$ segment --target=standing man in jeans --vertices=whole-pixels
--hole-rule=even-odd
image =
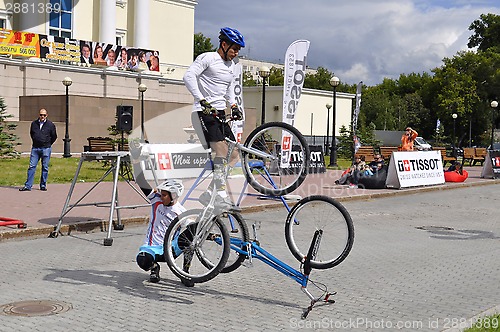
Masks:
[[[32,144],[29,167],[27,173],[27,179],[24,186],[18,190],[21,191],[30,191],[33,185],[36,168],[39,161],[41,158],[42,168],[40,182],[40,190],[44,191],[48,190],[46,186],[49,168],[49,163],[52,151],[51,147],[57,138],[56,127],[51,121],[47,119],[48,114],[47,110],[42,108],[39,112],[39,118],[31,123],[30,131],[30,135],[32,139]]]

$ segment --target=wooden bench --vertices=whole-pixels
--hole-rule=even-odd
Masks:
[[[392,155],[392,152],[397,152],[399,151],[399,147],[395,146],[381,146],[380,149],[380,153],[383,159],[388,163]]]
[[[475,148],[463,148],[463,160],[462,164],[465,165],[465,161],[469,161],[469,165],[471,166],[475,156]]]
[[[475,152],[474,153],[474,157],[472,161],[472,166],[473,166],[477,163],[475,162],[479,162],[481,165],[482,166],[486,158],[487,154],[487,149],[485,148],[476,148],[478,147],[474,148]]]
[[[89,152],[98,152],[115,151],[115,145],[110,137],[89,137],[87,138],[89,145]]]
[[[374,157],[374,151],[373,146],[363,146],[359,147],[357,152],[355,153],[355,157],[358,156],[364,156],[364,161],[367,162],[367,163],[375,160]]]
[[[447,156],[446,148],[444,147],[433,147],[433,150],[440,151],[442,159],[443,167],[445,166],[447,162],[453,163],[454,162],[458,159],[457,158],[453,156]]]

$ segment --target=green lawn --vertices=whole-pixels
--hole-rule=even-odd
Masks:
[[[0,186],[23,186],[27,176],[27,169],[29,165],[29,157],[22,157],[18,159],[0,159],[0,169],[2,170],[0,178]],[[74,177],[80,158],[60,158],[52,157],[50,161],[48,183],[70,183]],[[81,170],[78,179],[86,181],[97,181],[104,173],[107,169],[102,162],[83,162]],[[41,170],[41,165],[39,162],[35,175],[35,186],[39,181]],[[106,178],[106,181],[112,181],[112,174]]]
[[[494,314],[494,315],[483,317],[476,322],[476,324],[472,327],[468,329],[464,330],[464,332],[500,332],[500,314]]]
[[[27,170],[29,163],[29,156],[24,156],[18,159],[0,159],[1,174],[0,179],[0,186],[22,186],[26,180]],[[70,183],[74,177],[80,158],[66,158],[52,157],[50,162],[48,183]],[[96,182],[104,173],[108,167],[102,162],[93,161],[83,163],[78,179],[88,182]],[[349,160],[338,159],[338,169],[345,169],[349,167],[352,162]],[[35,176],[35,186],[40,178],[41,167],[39,162]],[[110,175],[104,180],[112,182],[112,175]],[[325,156],[325,164],[329,165],[329,157]]]

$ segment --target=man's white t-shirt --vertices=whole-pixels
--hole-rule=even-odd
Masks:
[[[183,78],[185,84],[187,88],[193,96],[195,100],[193,111],[200,111],[201,107],[199,101],[204,99],[217,109],[222,110],[227,107],[227,101],[231,105],[235,103],[235,97],[232,87],[234,80],[234,69],[235,63],[232,61],[224,61],[217,52],[207,52],[198,56],[188,69]]]

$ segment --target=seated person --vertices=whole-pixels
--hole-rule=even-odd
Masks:
[[[453,171],[461,175],[463,175],[463,166],[460,162],[456,161],[452,163],[452,165],[444,172],[453,172]]]
[[[180,214],[187,210],[177,201],[183,192],[184,186],[180,180],[171,179],[164,182],[148,195],[152,207],[150,219],[143,245],[139,248],[139,252],[136,258],[137,265],[145,271],[150,271],[150,282],[156,283],[160,281],[160,266],[158,262],[165,262],[163,242],[166,230],[172,221]],[[186,286],[191,287],[195,284],[187,284],[183,282]]]
[[[349,183],[355,171],[359,171],[363,169],[365,165],[364,156],[355,156],[355,159],[353,163],[350,167],[350,168],[344,171],[339,179],[335,181],[335,184],[341,184],[341,185]]]
[[[373,176],[363,176],[359,177],[358,182],[359,187],[367,189],[384,189],[387,177],[387,167],[379,162],[377,165],[377,169],[373,172]]]
[[[369,165],[372,169],[373,173],[374,172],[377,170],[379,162],[380,163],[384,166],[385,162],[381,155],[380,154],[376,154],[373,161],[369,163]]]

